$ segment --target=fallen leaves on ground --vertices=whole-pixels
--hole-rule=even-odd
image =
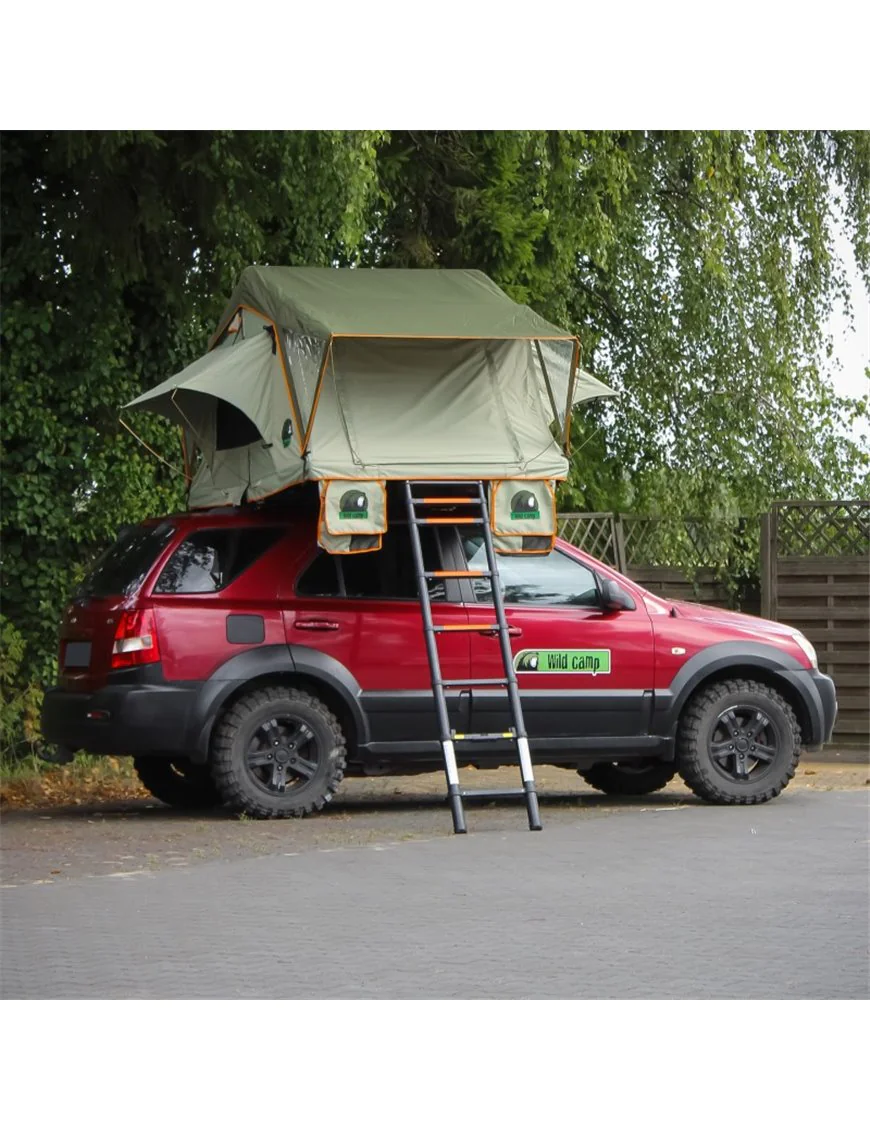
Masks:
[[[19,771],[0,775],[0,810],[51,808],[150,798],[150,794],[141,786],[129,759],[85,757],[65,766],[48,766],[23,773]],[[867,788],[870,784],[866,763],[812,763],[800,765],[791,787],[818,790]],[[540,790],[582,789],[573,773],[543,766],[536,769]],[[411,777],[398,781],[392,792],[395,797],[410,796],[440,788],[442,779],[438,774],[425,777]],[[384,789],[380,779],[365,779],[354,783],[362,796],[380,796]],[[501,771],[494,771],[493,785],[512,782],[515,768],[509,767]],[[663,793],[670,795],[689,792],[676,778]],[[351,819],[347,813],[328,813],[330,819],[347,821]],[[476,772],[464,769],[466,775]]]
[[[149,798],[149,794],[140,784],[129,759],[103,758],[86,764],[74,763],[63,766],[47,766],[39,772],[3,774],[0,780],[0,809],[26,809],[69,806],[97,802]]]

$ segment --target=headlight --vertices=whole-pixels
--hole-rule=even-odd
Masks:
[[[793,635],[794,641],[802,650],[808,659],[812,668],[817,669],[818,665],[817,653],[814,647],[803,634],[796,632]]]

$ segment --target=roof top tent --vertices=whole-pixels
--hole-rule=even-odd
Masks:
[[[466,480],[556,480],[568,474],[566,454],[572,405],[592,397],[613,395],[613,390],[578,369],[578,339],[513,301],[480,271],[462,270],[362,269],[251,267],[243,272],[204,356],[125,407],[161,413],[182,426],[190,483],[189,506],[198,508],[260,500],[302,481],[447,479]]]

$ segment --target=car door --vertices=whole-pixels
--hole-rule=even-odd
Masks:
[[[648,733],[654,673],[654,644],[650,618],[641,600],[630,610],[603,610],[594,569],[564,549],[556,548],[549,555],[499,556],[498,563],[514,660],[528,734],[536,738],[613,737]],[[474,731],[498,732],[511,724],[505,692],[474,688],[472,699],[472,724]],[[473,678],[497,678],[503,671],[498,640],[494,634],[470,633]],[[472,621],[495,620],[489,579],[474,579]],[[469,570],[487,568],[482,531],[470,527],[471,532],[460,535]]]
[[[408,526],[393,522],[380,552],[349,555],[329,555],[320,550],[302,572],[284,614],[287,643],[323,651],[344,666],[361,689],[361,704],[368,717],[373,742],[408,742],[439,738]],[[429,588],[435,624],[467,625],[467,612],[456,580],[431,578]],[[468,679],[470,669],[470,644],[467,632],[446,632],[437,637],[442,675],[445,679]],[[445,559],[441,531],[425,528],[421,530],[426,570],[456,569],[455,547]],[[470,700],[469,691],[457,688],[446,692],[450,725],[462,729],[469,724]]]

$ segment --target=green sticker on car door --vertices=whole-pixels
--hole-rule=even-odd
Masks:
[[[521,674],[567,674],[590,675],[611,674],[611,650],[571,650],[525,649],[514,655],[514,670]]]

